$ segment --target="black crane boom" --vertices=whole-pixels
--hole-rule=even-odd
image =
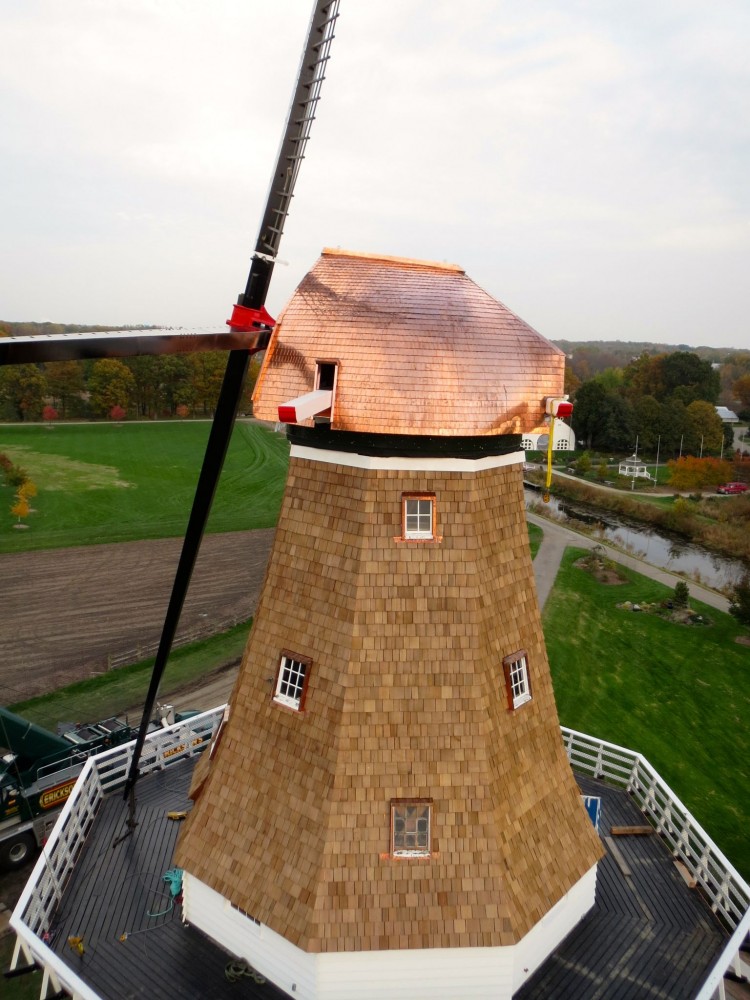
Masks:
[[[162,632],[141,722],[125,787],[125,798],[129,799],[128,834],[136,827],[134,787],[138,777],[139,759],[194,567],[233,428],[250,355],[266,348],[273,323],[264,306],[274,264],[319,98],[339,8],[339,0],[316,0],[296,85],[245,290],[234,308],[232,318],[227,321],[233,331],[257,330],[261,335],[253,349],[231,349],[210,434]]]

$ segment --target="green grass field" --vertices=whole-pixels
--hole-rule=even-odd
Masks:
[[[0,426],[0,451],[27,472],[38,488],[26,531],[13,528],[16,519],[10,514],[14,491],[10,486],[0,485],[0,552],[114,542],[183,535],[186,526],[209,431],[209,422],[187,422],[57,425],[50,429],[39,425]],[[288,445],[285,438],[257,424],[239,422],[235,428],[207,529],[214,532],[272,527],[276,523],[288,462]]]
[[[147,691],[154,659],[150,659],[113,671],[102,676],[74,683],[58,690],[12,706],[12,710],[30,721],[54,731],[58,722],[64,720],[93,721],[124,713],[135,706],[143,705]],[[160,688],[160,702],[169,702],[171,695],[193,682],[241,657],[246,643],[252,620],[248,620],[221,634],[172,650]],[[131,725],[140,720],[130,718]]]
[[[691,600],[691,605],[713,621],[709,628],[676,625],[654,616],[617,610],[616,604],[628,600],[641,603],[663,599],[671,593],[668,588],[621,567],[629,582],[621,585],[603,585],[573,564],[583,551],[568,549],[544,613],[544,627],[561,723],[643,753],[746,878],[750,875],[750,843],[746,835],[750,817],[750,727],[750,651],[734,641],[742,631],[733,618]]]

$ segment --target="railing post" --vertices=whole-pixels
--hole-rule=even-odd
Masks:
[[[598,779],[602,778],[604,772],[603,769],[603,745],[599,743],[596,762],[594,777]]]
[[[638,773],[639,763],[639,759],[637,755],[633,761],[630,772],[630,776],[626,788],[626,792],[635,794],[639,787],[639,777]]]
[[[729,891],[731,880],[729,874],[725,872],[724,876],[716,893],[711,907],[714,913],[719,912],[727,919],[731,919],[731,914],[729,896]]]

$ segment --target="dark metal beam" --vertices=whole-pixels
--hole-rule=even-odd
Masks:
[[[208,442],[162,632],[124,792],[125,798],[131,798],[127,829],[131,832],[135,825],[134,785],[138,777],[138,766],[141,752],[148,730],[162,677],[167,663],[217,485],[231,436],[251,351],[238,350],[230,352],[222,386]]]
[[[0,365],[151,355],[184,354],[205,351],[245,349],[252,352],[264,350],[267,345],[270,333],[267,329],[213,331],[194,329],[154,329],[146,331],[121,331],[16,337],[0,337]]]

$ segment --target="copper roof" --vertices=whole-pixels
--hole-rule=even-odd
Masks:
[[[262,419],[278,420],[278,405],[315,389],[316,361],[337,362],[338,368],[331,429],[375,433],[463,436],[524,433],[540,423],[544,414],[543,398],[562,394],[565,354],[471,280],[459,266],[325,249],[282,313],[271,339],[254,395],[255,414]]]

